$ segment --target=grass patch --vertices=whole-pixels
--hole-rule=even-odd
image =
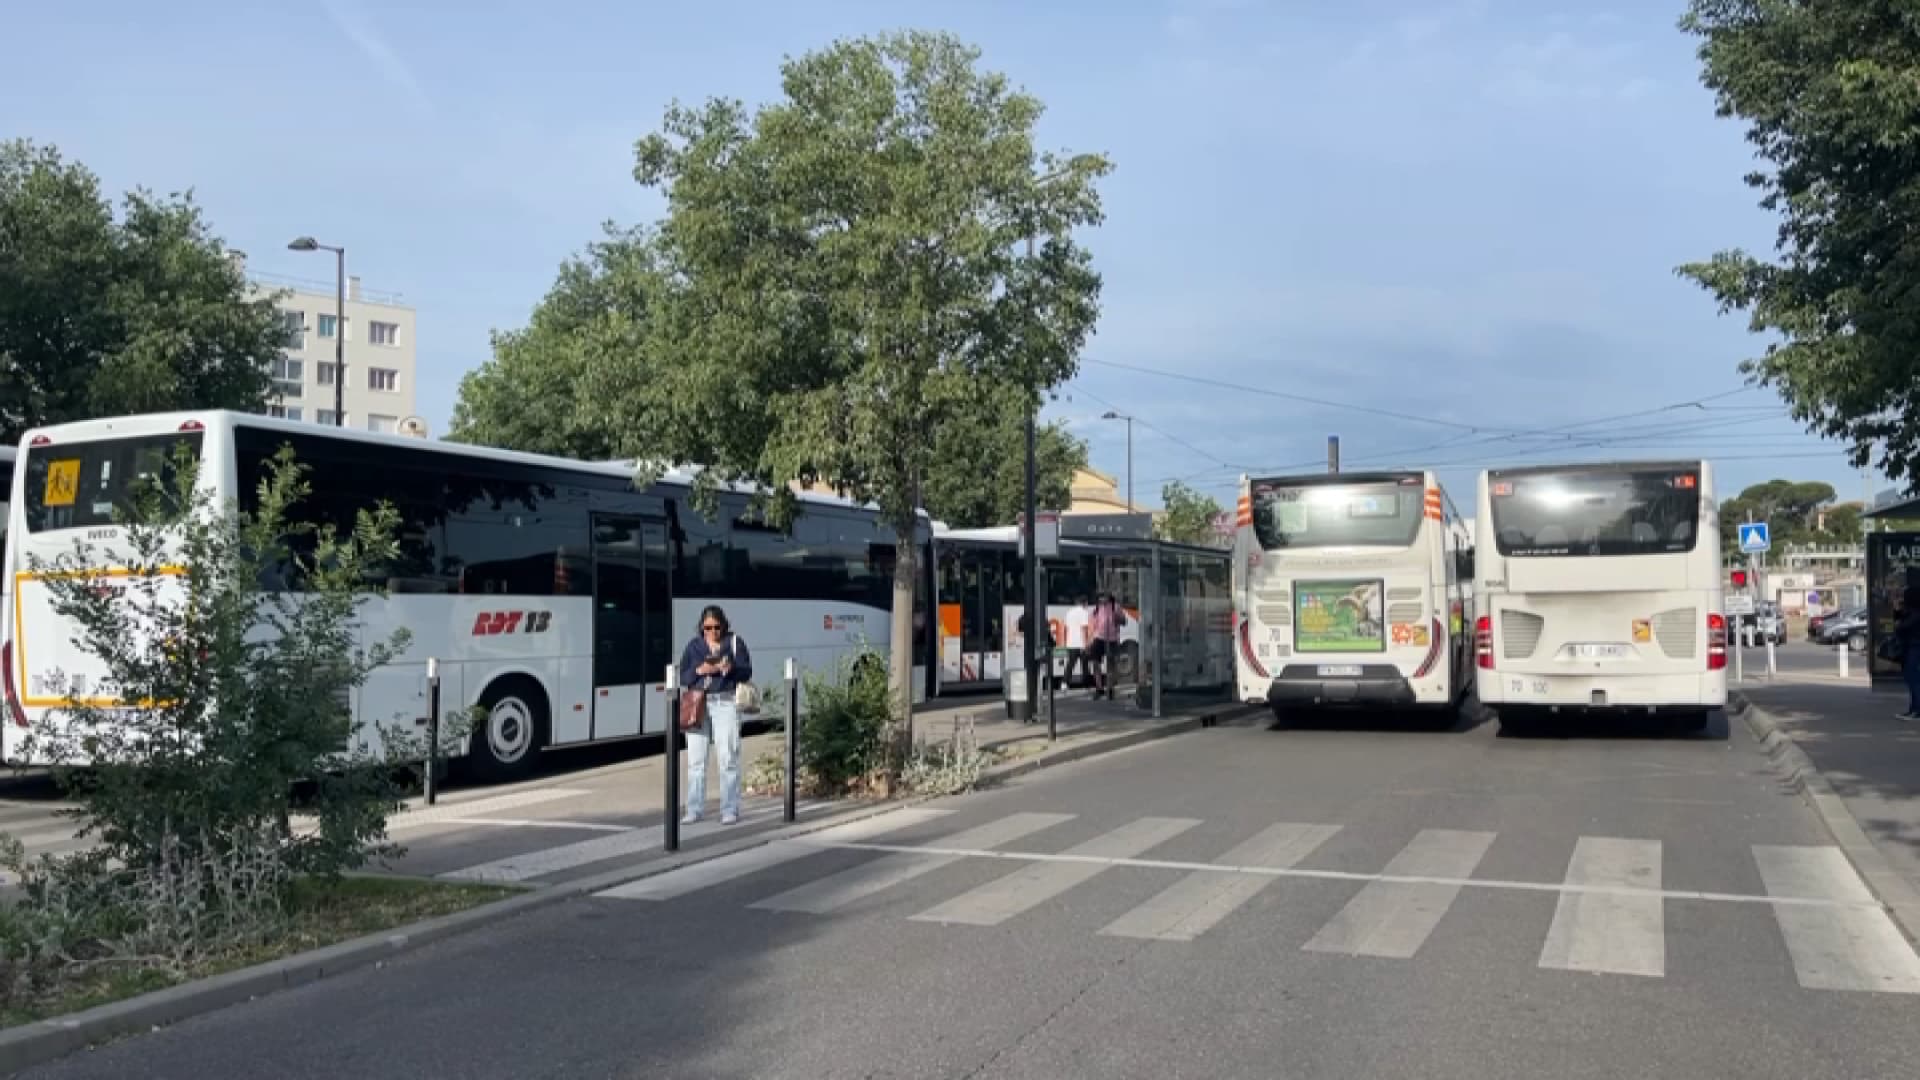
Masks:
[[[271,942],[214,952],[180,970],[165,966],[104,968],[64,981],[56,992],[0,1009],[0,1029],[71,1013],[171,986],[286,957],[380,931],[465,910],[520,893],[522,889],[506,886],[450,883],[407,878],[362,876],[333,879],[297,879],[289,888],[284,910],[285,924]]]

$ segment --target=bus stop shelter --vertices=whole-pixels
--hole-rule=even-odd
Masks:
[[[1223,700],[1231,695],[1233,682],[1231,556],[1228,550],[1158,541],[1136,523],[1111,520],[1123,517],[1147,519],[1146,515],[1088,515],[1080,522],[1063,515],[1057,554],[1039,560],[1043,609],[1111,591],[1123,608],[1136,613],[1140,626],[1138,657],[1133,673],[1137,704],[1160,716],[1169,696],[1190,700]],[[1004,548],[1010,557],[1009,571],[1022,575],[1017,526],[936,531],[935,542]],[[1025,653],[1018,629],[1009,634],[1009,671]]]
[[[1868,666],[1873,686],[1898,685],[1903,681],[1899,661],[1881,658],[1882,643],[1891,637],[1900,604],[1908,588],[1920,588],[1920,532],[1873,532],[1865,534],[1867,573],[1866,585],[1869,637]],[[1920,497],[1894,489],[1879,493],[1862,518],[1872,522],[1920,520]]]

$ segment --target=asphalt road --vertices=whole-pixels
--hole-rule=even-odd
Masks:
[[[571,902],[363,970],[86,1053],[29,1074],[38,1077],[1267,1077],[1577,1078],[1626,1076],[1848,1078],[1913,1076],[1920,1051],[1920,959],[1869,899],[1810,811],[1779,784],[1748,735],[1719,719],[1705,738],[1593,725],[1554,737],[1506,738],[1490,723],[1443,732],[1368,715],[1318,726],[1217,728],[1042,773],[1020,784],[878,819],[890,824],[676,872],[616,895]]]

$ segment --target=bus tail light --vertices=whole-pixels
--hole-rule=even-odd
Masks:
[[[1428,675],[1434,667],[1442,653],[1445,642],[1445,630],[1437,617],[1432,620],[1432,643],[1428,653],[1423,662],[1414,674],[1414,678],[1422,678]]]
[[[1240,625],[1239,638],[1243,656],[1249,666],[1258,677],[1263,679],[1270,678],[1269,673],[1257,659],[1250,639],[1251,625],[1251,618],[1243,618]]]
[[[1475,650],[1477,666],[1482,669],[1490,670],[1494,669],[1494,659],[1491,616],[1484,615],[1477,618],[1475,626]]]
[[[43,434],[37,435],[29,442],[29,447],[43,447],[51,444],[52,440],[47,436]]]
[[[1727,665],[1727,623],[1724,615],[1717,612],[1709,612],[1707,616],[1708,642],[1707,654],[1708,670],[1713,671],[1724,670]]]
[[[9,639],[0,649],[0,666],[4,666],[4,672],[0,674],[0,684],[5,696],[8,715],[16,726],[24,728],[29,726],[17,692],[13,661],[14,653],[14,643]]]

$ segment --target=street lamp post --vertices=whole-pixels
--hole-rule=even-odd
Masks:
[[[346,366],[344,360],[344,343],[346,332],[344,309],[345,284],[344,261],[345,247],[318,244],[312,236],[304,236],[289,242],[288,247],[292,251],[310,252],[318,250],[330,251],[336,254],[336,301],[334,407],[335,426],[344,426],[344,387],[346,383]]]
[[[1122,414],[1115,411],[1107,411],[1101,419],[1112,420],[1124,420],[1127,426],[1126,447],[1126,493],[1127,513],[1134,513],[1133,482],[1132,434],[1134,418],[1130,415]]]
[[[1037,569],[1036,532],[1037,502],[1036,430],[1038,406],[1037,386],[1035,397],[1027,412],[1025,430],[1024,514],[1023,523],[1027,626],[1023,638],[1023,661],[1028,718],[1038,715],[1038,677],[1037,642],[1042,627],[1046,625],[1040,605],[1040,582]],[[1035,256],[1035,241],[1031,232],[1026,239],[1027,256],[1030,264]]]

